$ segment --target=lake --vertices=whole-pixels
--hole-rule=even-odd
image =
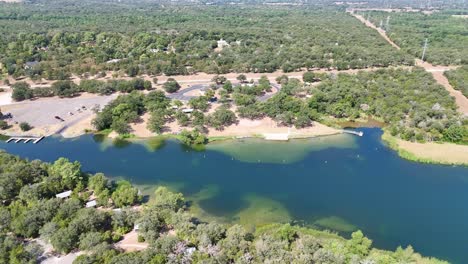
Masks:
[[[152,193],[156,185],[165,185],[184,194],[192,203],[193,212],[202,217],[229,222],[240,222],[248,227],[273,221],[288,222],[294,221],[323,229],[335,230],[346,236],[356,229],[360,229],[373,240],[376,247],[394,250],[399,245],[405,246],[410,244],[419,252],[428,256],[434,256],[457,263],[468,263],[468,167],[421,164],[404,160],[380,141],[381,130],[377,128],[360,128],[364,136],[341,135],[283,142],[269,142],[258,139],[228,141],[210,144],[202,151],[192,150],[174,141],[139,141],[135,143],[102,141],[90,134],[75,139],[47,138],[38,144],[10,143],[1,142],[0,147],[11,153],[32,159],[51,161],[63,156],[81,162],[85,171],[102,172],[111,177],[128,179],[145,193]]]

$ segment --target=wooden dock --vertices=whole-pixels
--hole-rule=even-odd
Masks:
[[[364,133],[361,131],[344,130],[343,130],[341,131],[344,133],[356,135],[362,137]]]
[[[17,136],[13,136],[6,140],[6,143],[15,142],[13,143],[18,143],[22,141],[24,142],[22,143],[27,143],[31,141],[32,141],[33,144],[36,144],[46,137],[42,136],[43,137],[33,137]]]

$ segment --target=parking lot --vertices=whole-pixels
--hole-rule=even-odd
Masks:
[[[43,98],[35,100],[20,102],[1,106],[2,114],[11,113],[13,117],[8,122],[12,124],[18,122],[16,123],[26,122],[35,127],[53,126],[62,124],[64,126],[70,125],[80,121],[82,119],[90,117],[93,113],[92,109],[97,106],[102,107],[118,96],[116,94],[108,96],[90,95],[85,95],[73,98]],[[59,117],[64,120],[62,121],[55,117]]]

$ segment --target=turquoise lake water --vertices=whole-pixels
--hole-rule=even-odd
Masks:
[[[221,221],[238,222],[248,226],[275,221],[305,223],[319,228],[335,230],[346,236],[354,230],[360,229],[373,240],[376,247],[394,250],[399,245],[411,245],[423,255],[434,256],[456,263],[468,263],[468,167],[432,165],[412,162],[401,159],[395,152],[385,147],[380,139],[382,131],[376,128],[362,128],[364,137],[342,135],[286,142],[270,142],[254,139],[230,141],[211,144],[203,151],[191,150],[174,141],[167,141],[161,145],[151,142],[126,143],[112,144],[107,141],[101,142],[95,137],[88,135],[73,139],[47,138],[38,144],[8,143],[1,142],[0,147],[11,153],[32,159],[51,161],[63,156],[81,162],[86,172],[102,172],[111,177],[128,179],[145,193],[152,193],[156,185],[166,185],[185,194],[193,204],[194,211],[201,216],[215,218]]]

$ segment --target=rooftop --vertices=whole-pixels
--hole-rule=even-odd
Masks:
[[[70,189],[69,191],[67,191],[57,194],[56,195],[57,198],[66,198],[70,196],[72,192]]]

